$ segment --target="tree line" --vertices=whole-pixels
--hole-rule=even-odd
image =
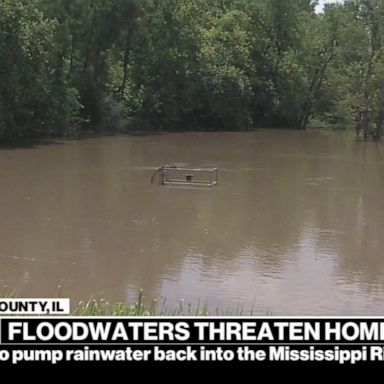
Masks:
[[[380,138],[383,132],[384,112],[384,2],[380,0],[347,0],[342,4],[328,5],[320,15],[315,12],[316,0],[29,0],[0,0],[0,141],[16,142],[28,138],[73,135],[91,132],[119,132],[133,130],[165,130],[222,129],[245,130],[255,127],[285,127],[304,130],[309,126],[326,126],[342,129],[351,127],[365,137]]]

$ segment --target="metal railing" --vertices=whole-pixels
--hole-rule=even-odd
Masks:
[[[162,185],[192,186],[212,187],[218,184],[218,168],[205,168],[197,167],[199,168],[189,167],[182,167],[174,165],[165,165],[156,170],[152,176],[151,182]]]

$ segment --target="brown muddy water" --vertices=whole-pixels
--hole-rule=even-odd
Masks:
[[[16,290],[18,296],[43,297],[59,296],[71,298],[73,302],[90,297],[134,301],[142,288],[147,301],[166,297],[168,306],[177,308],[181,299],[185,306],[207,303],[211,311],[249,312],[252,307],[255,314],[294,315],[384,315],[384,150],[381,144],[357,142],[351,137],[320,132],[260,131],[252,133],[200,133],[166,134],[142,137],[109,137],[65,142],[28,149],[0,150],[0,291]],[[220,185],[214,188],[198,189],[151,185],[150,178],[156,167],[170,163],[218,167]]]

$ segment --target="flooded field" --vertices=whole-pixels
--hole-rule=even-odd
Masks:
[[[108,137],[65,142],[29,148],[0,150],[0,291],[15,291],[18,296],[45,297],[57,296],[70,297],[73,303],[90,297],[134,301],[141,288],[147,301],[166,298],[168,306],[178,308],[181,299],[184,306],[207,303],[211,311],[215,310],[247,313],[283,315],[384,315],[384,152],[382,144],[355,142],[353,137],[317,132],[260,131],[251,133],[194,133]],[[219,185],[212,188],[186,188],[150,184],[151,176],[159,166],[174,163],[189,166],[219,167]]]

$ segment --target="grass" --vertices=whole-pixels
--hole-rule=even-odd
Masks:
[[[135,304],[131,305],[124,302],[108,301],[101,299],[92,298],[87,301],[80,301],[79,303],[72,313],[72,315],[79,316],[205,316],[209,315],[207,305],[201,306],[200,301],[194,309],[190,303],[186,307],[183,300],[180,301],[178,308],[169,308],[166,303],[166,298],[160,303],[154,299],[151,305],[145,305],[143,302],[143,291],[141,290],[138,295],[138,299]]]
[[[249,311],[245,311],[240,307],[233,312],[225,309],[221,309],[209,310],[207,303],[202,304],[199,300],[196,305],[187,304],[181,299],[177,307],[169,307],[165,298],[160,303],[155,299],[148,305],[143,303],[143,292],[141,289],[134,304],[130,304],[125,302],[91,298],[85,301],[80,301],[70,313],[74,316],[210,316],[229,316],[233,315],[238,316],[254,316],[254,307]],[[17,298],[16,292],[0,293],[0,298]]]

